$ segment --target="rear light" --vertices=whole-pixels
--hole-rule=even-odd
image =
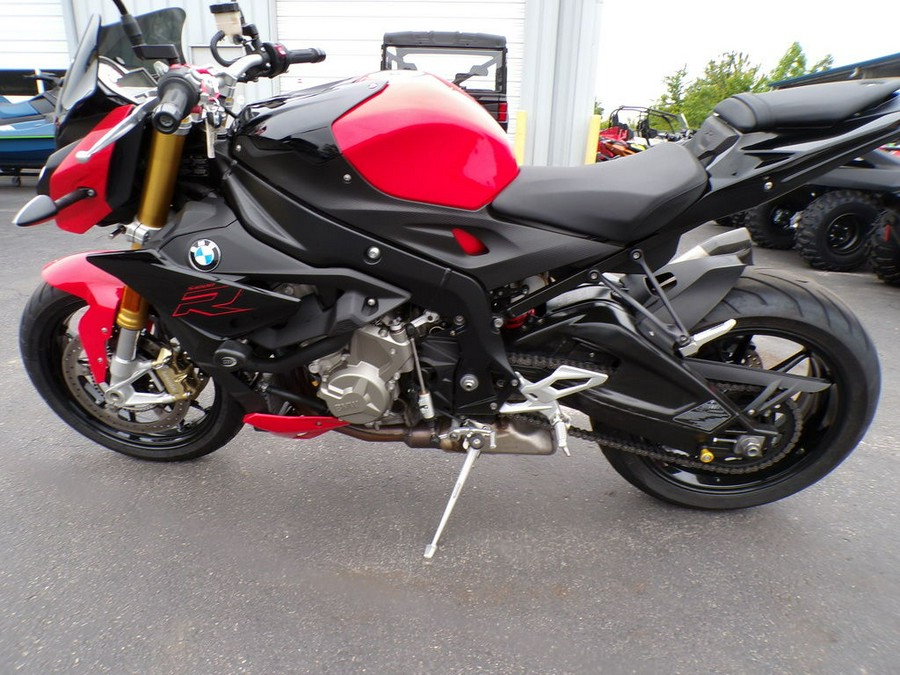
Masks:
[[[498,104],[498,122],[503,123],[508,122],[508,105],[505,101]]]

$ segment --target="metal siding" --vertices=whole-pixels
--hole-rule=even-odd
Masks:
[[[453,0],[280,0],[276,3],[278,39],[290,48],[319,47],[327,51],[328,57],[324,63],[294,67],[292,72],[280,78],[281,91],[289,91],[374,71],[379,68],[382,39],[384,32],[419,30],[478,32],[505,35],[508,47],[508,93],[510,112],[510,134],[514,133],[515,114],[520,98],[526,0],[497,0],[493,1]]]
[[[69,57],[65,23],[63,17],[63,8],[60,0],[32,0],[28,3],[17,0],[0,0],[0,68],[9,69],[42,68],[64,68],[68,66]]]

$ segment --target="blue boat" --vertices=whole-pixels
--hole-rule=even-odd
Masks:
[[[54,122],[44,119],[17,122],[10,124],[0,124],[0,173],[18,175],[22,169],[40,169],[55,149],[54,130]]]
[[[0,175],[11,175],[15,184],[20,183],[20,177],[23,172],[37,172],[55,150],[55,121],[56,87],[18,103],[9,102],[5,97],[0,96]],[[55,80],[53,84],[58,83],[58,78],[37,76],[41,79]]]

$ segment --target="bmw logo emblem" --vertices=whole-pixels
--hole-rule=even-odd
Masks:
[[[193,243],[190,248],[189,261],[192,267],[200,271],[206,272],[211,271],[217,267],[221,260],[221,253],[219,247],[212,240],[202,239]]]

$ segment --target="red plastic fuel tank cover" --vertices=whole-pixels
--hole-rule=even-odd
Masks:
[[[333,122],[332,131],[343,156],[363,178],[378,190],[398,198],[474,211],[490,203],[518,174],[519,170],[505,133],[484,108],[459,88],[432,75],[403,71],[374,73],[366,77],[375,80],[386,79],[389,85]]]

